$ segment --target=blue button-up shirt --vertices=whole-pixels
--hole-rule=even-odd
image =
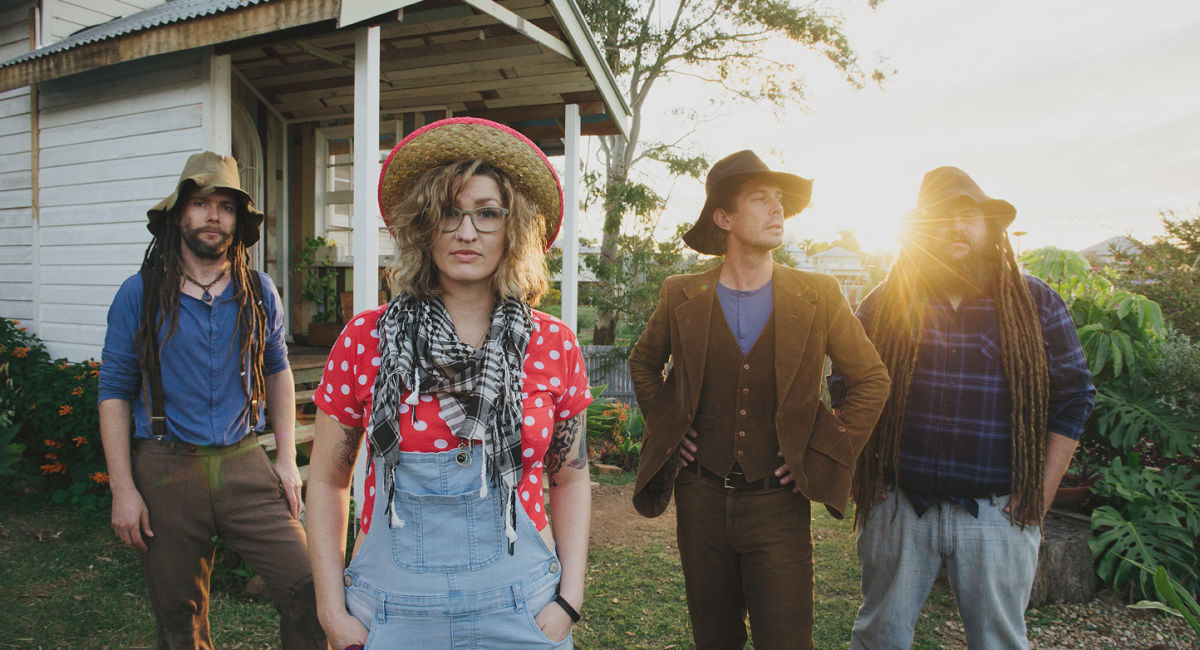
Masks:
[[[211,305],[181,293],[176,334],[168,341],[164,341],[167,324],[159,331],[161,368],[168,439],[192,444],[226,446],[237,442],[248,433],[248,378],[242,374],[243,365],[239,359],[240,343],[235,337],[238,307],[232,281]],[[120,399],[132,402],[136,438],[152,438],[151,429],[143,392],[135,338],[141,316],[143,287],[140,275],[134,275],[123,283],[110,306],[99,380],[99,400]],[[264,351],[264,372],[267,376],[289,369],[279,296],[269,276],[260,273],[268,334]],[[257,429],[262,430],[263,420],[260,416]]]
[[[974,499],[1011,492],[1011,396],[1002,364],[997,310],[992,298],[983,294],[964,298],[956,311],[943,297],[935,296],[927,307],[900,442],[898,471],[900,486],[919,515],[941,500],[957,502],[974,516],[978,510]],[[1073,321],[1061,298],[1040,279],[1025,276],[1040,318],[1050,377],[1048,431],[1078,440],[1092,409],[1095,392]],[[871,332],[872,315],[880,294],[876,290],[862,304],[857,313],[867,331]]]

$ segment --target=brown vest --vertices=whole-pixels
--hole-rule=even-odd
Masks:
[[[726,476],[737,462],[749,481],[761,480],[783,463],[777,454],[779,448],[774,419],[776,408],[775,358],[775,317],[771,315],[748,355],[743,354],[727,322],[719,300],[714,300],[703,380],[699,397],[699,408],[692,427],[700,434],[696,443],[699,449],[698,460],[702,467],[720,476]]]

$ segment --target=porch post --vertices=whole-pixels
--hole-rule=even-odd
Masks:
[[[232,68],[230,55],[217,55],[209,48],[210,75],[209,80],[208,115],[205,124],[207,132],[207,146],[211,151],[223,155],[230,155],[232,151]]]
[[[563,255],[563,261],[561,277],[561,309],[562,319],[572,331],[577,331],[578,301],[578,279],[579,257],[578,226],[580,167],[580,121],[578,104],[570,104],[565,107],[564,132],[564,206],[563,223],[560,236]]]
[[[380,26],[374,25],[356,29],[355,50],[353,178],[353,280],[354,312],[358,313],[378,304],[378,230],[380,223],[376,198],[379,162],[380,64]],[[360,450],[355,466],[353,492],[356,505],[365,503],[364,483],[367,457],[364,438],[364,449]],[[345,314],[347,319],[354,314]]]
[[[353,289],[355,314],[378,304],[378,231],[380,223],[376,198],[378,175],[380,76],[380,26],[374,25],[356,30],[354,124],[354,181],[353,234],[354,272]]]

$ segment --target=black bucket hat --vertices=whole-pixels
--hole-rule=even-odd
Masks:
[[[714,255],[724,254],[726,242],[723,231],[713,222],[712,213],[729,193],[734,192],[745,181],[758,178],[766,179],[780,187],[783,192],[784,217],[788,218],[802,211],[809,203],[811,197],[812,181],[789,173],[773,171],[751,150],[743,150],[727,156],[713,165],[705,180],[706,202],[695,224],[683,237],[684,242],[699,253]]]

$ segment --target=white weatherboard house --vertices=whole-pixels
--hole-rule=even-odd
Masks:
[[[573,0],[0,0],[0,316],[19,319],[46,342],[52,355],[78,360],[100,355],[109,303],[122,280],[137,270],[149,239],[144,212],[171,190],[188,155],[206,149],[234,155],[242,164],[243,182],[269,217],[253,259],[281,286],[292,332],[301,327],[293,260],[305,237],[328,236],[338,242],[337,260],[344,289],[353,289],[355,311],[377,304],[378,269],[383,258],[394,253],[379,218],[374,193],[380,159],[405,133],[446,116],[477,116],[503,122],[527,135],[551,155],[561,155],[568,212],[562,233],[568,269],[574,269],[580,135],[627,133],[631,113]],[[564,278],[564,318],[573,323],[575,278]]]

